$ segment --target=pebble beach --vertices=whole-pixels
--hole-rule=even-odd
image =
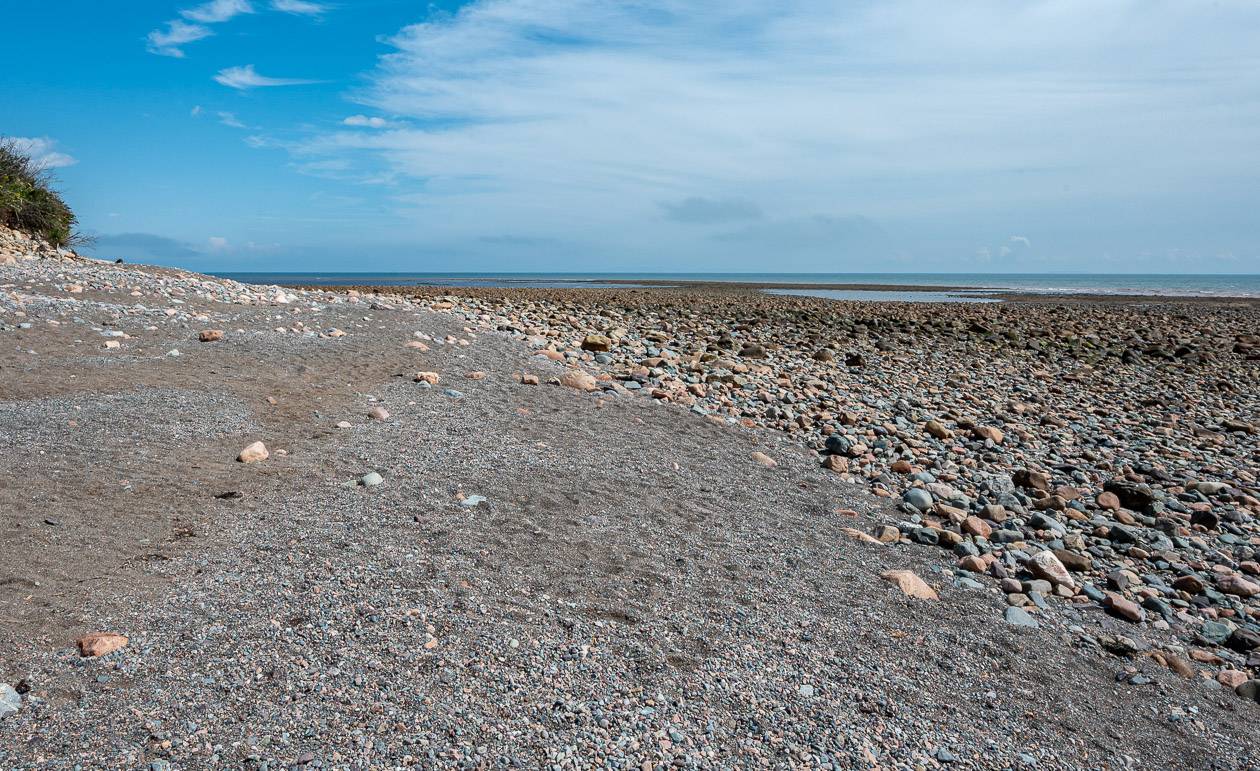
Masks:
[[[1257,768],[1260,745],[1260,301],[1008,297],[998,304],[865,303],[762,293],[748,286],[543,289],[255,286],[173,270],[91,260],[0,230],[0,756],[0,768],[1050,768]]]

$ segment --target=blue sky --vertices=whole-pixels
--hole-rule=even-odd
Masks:
[[[1,134],[22,138],[52,166],[99,254],[211,270],[480,271],[763,271],[1260,272],[1260,6],[1251,2],[1073,1],[1031,2],[832,2],[509,0],[433,3],[394,0],[230,0],[108,3],[62,0],[55,3],[13,3],[0,36]]]

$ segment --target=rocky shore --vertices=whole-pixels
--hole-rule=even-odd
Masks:
[[[1074,627],[1075,643],[1127,655],[1147,654],[1176,671],[1210,677],[1247,699],[1257,699],[1260,640],[1260,302],[1236,302],[1209,308],[1154,297],[1141,304],[1027,302],[1003,305],[879,304],[762,296],[752,287],[725,286],[712,292],[694,287],[635,292],[468,289],[463,296],[438,296],[435,305],[523,338],[543,356],[588,368],[596,377],[590,388],[672,402],[714,420],[786,431],[818,451],[822,466],[899,503],[903,517],[879,532],[880,541],[936,546],[957,558],[954,569],[960,579],[980,574],[994,579],[1006,597],[1010,622],[1029,625],[1056,600],[1066,601],[1067,619],[1081,621],[1092,607],[1165,635],[1139,643],[1124,626]],[[349,290],[400,295],[424,302],[414,288]]]
[[[244,285],[183,272],[98,262],[22,244],[0,254],[0,768],[755,768],[1254,768],[1257,762],[1260,513],[1256,307],[1147,304],[873,305],[689,289],[308,291]]]

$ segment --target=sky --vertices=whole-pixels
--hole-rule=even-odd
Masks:
[[[53,169],[97,255],[216,271],[480,272],[1023,272],[1260,273],[1260,5],[1254,2],[886,0],[882,2],[595,0],[211,0],[204,2],[60,0],[7,6],[0,36],[0,134],[17,138]]]

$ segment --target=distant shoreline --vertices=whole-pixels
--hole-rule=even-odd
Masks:
[[[858,301],[912,300],[902,297],[880,297],[875,294],[934,294],[938,301],[1073,302],[1137,303],[1142,302],[1171,302],[1260,305],[1260,276],[1245,275],[1199,276],[1171,276],[1108,274],[1089,276],[1082,274],[1012,274],[1010,284],[1028,283],[1043,277],[1048,288],[1000,284],[1001,274],[985,274],[984,281],[935,284],[925,282],[765,280],[753,273],[744,281],[731,274],[714,274],[710,276],[650,274],[549,274],[399,273],[395,274],[279,273],[226,273],[222,276],[247,283],[276,284],[290,287],[324,290],[356,289],[363,292],[388,293],[440,290],[452,293],[489,290],[607,291],[644,289],[689,292],[754,293]],[[1197,281],[1203,285],[1217,280],[1256,286],[1257,291],[1220,287],[1221,292],[1188,288]],[[1176,286],[1138,290],[1122,286],[1126,283],[1150,283],[1163,277]],[[1074,281],[1089,282],[1095,278],[1099,284],[1115,283],[1114,291],[1084,285],[1079,289],[1057,285]],[[803,292],[870,292],[873,296],[835,298]],[[885,278],[895,274],[853,274]],[[983,274],[960,274],[961,279],[977,277]],[[932,274],[904,274],[920,278]],[[822,277],[841,274],[816,274]]]

